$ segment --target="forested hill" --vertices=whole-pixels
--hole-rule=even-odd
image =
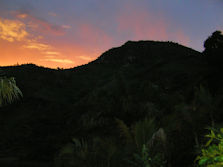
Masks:
[[[113,48],[107,51],[100,56],[95,62],[100,63],[107,63],[122,64],[122,65],[126,64],[147,63],[151,63],[162,62],[162,60],[166,60],[170,59],[174,60],[177,59],[186,58],[189,56],[198,56],[201,54],[199,53],[194,50],[172,42],[164,42],[144,41],[129,41],[120,47],[114,48]]]
[[[16,103],[0,108],[0,130],[1,134],[0,141],[0,154],[18,157],[23,159],[46,160],[53,160],[63,146],[70,142],[72,138],[84,139],[89,142],[96,137],[102,138],[109,137],[115,141],[119,141],[119,131],[114,119],[122,120],[126,125],[130,126],[146,117],[154,118],[157,126],[164,128],[169,143],[168,154],[168,161],[174,166],[186,166],[192,163],[194,159],[193,151],[195,143],[193,134],[197,133],[199,136],[204,128],[210,121],[209,116],[205,117],[206,111],[201,112],[198,107],[192,111],[191,106],[194,102],[195,97],[200,91],[200,84],[206,88],[210,87],[210,70],[203,56],[200,52],[194,50],[172,42],[137,41],[139,42],[129,41],[120,47],[110,49],[104,53],[94,61],[82,66],[77,67],[70,69],[59,69],[55,70],[36,66],[37,65],[29,64],[19,66],[3,67],[0,68],[5,76],[14,76],[18,86],[23,93],[23,98]],[[121,164],[126,163],[121,160],[115,160]],[[123,153],[123,159],[127,155]],[[121,156],[121,152],[117,155]]]

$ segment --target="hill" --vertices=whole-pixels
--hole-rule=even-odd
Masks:
[[[15,76],[18,86],[24,94],[24,98],[14,104],[0,108],[0,130],[1,134],[0,141],[0,155],[18,157],[22,160],[30,160],[53,161],[63,147],[68,143],[72,142],[72,138],[84,139],[90,144],[94,138],[112,138],[115,143],[120,140],[119,130],[116,123],[116,119],[122,120],[129,127],[146,117],[155,119],[155,123],[157,127],[162,127],[167,135],[168,149],[167,155],[168,163],[174,166],[187,166],[192,164],[195,156],[194,148],[195,144],[195,137],[199,137],[203,135],[205,126],[210,125],[212,120],[209,115],[211,113],[201,103],[199,97],[202,96],[204,100],[208,99],[208,89],[221,101],[220,94],[215,92],[222,92],[219,85],[215,85],[215,89],[210,90],[212,78],[212,73],[201,53],[173,42],[135,41],[128,41],[122,46],[108,50],[95,60],[88,64],[70,69],[62,70],[55,70],[41,67],[31,64],[0,68],[6,76]],[[216,111],[216,122],[221,122],[217,119],[221,114]],[[115,161],[121,165],[124,162],[120,159]],[[112,160],[111,166],[116,166]],[[122,153],[118,152],[114,157]],[[128,152],[123,155],[124,159]],[[200,87],[201,83],[205,88]]]

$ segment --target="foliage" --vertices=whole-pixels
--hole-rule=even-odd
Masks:
[[[116,152],[117,148],[113,141],[109,139],[105,139],[95,138],[90,141],[85,141],[87,140],[81,139],[73,138],[73,143],[69,143],[64,146],[60,151],[55,160],[55,164],[59,167],[71,167],[75,166],[96,167],[109,167],[111,166],[112,158]]]
[[[211,129],[209,134],[205,135],[205,137],[209,138],[205,146],[201,151],[201,155],[196,158],[197,161],[198,159],[198,165],[204,167],[219,167],[223,166],[223,128],[221,128],[219,132],[215,132],[215,130]]]
[[[208,38],[204,43],[205,50],[206,49],[217,49],[223,47],[223,36],[221,32],[222,31],[215,31],[215,33],[214,31],[210,37],[208,37]]]
[[[155,125],[154,119],[149,119],[145,118],[144,120],[136,122],[130,129],[122,120],[116,119],[116,122],[119,129],[120,133],[123,138],[125,138],[126,143],[133,143],[140,151],[142,148],[143,144],[147,144],[152,142],[152,138],[155,133],[156,131],[157,133],[157,129]]]
[[[204,42],[204,45],[205,49],[204,54],[206,57],[208,61],[208,63],[214,67],[215,65],[217,68],[221,68],[222,62],[223,64],[223,59],[222,55],[223,51],[223,34],[222,36],[221,31],[214,31],[211,36]]]
[[[161,127],[158,131],[154,123],[154,119],[146,119],[136,122],[132,127],[132,132],[123,121],[116,119],[117,124],[120,130],[121,136],[125,138],[127,144],[132,142],[132,146],[136,146],[133,148],[135,148],[132,154],[133,154],[133,159],[128,159],[128,161],[131,164],[135,166],[148,167],[163,166],[165,163],[164,151],[165,149],[164,148],[166,144],[166,136],[164,131]],[[129,147],[129,145],[126,146]]]
[[[132,160],[128,160],[129,164],[131,164],[136,167],[162,167],[166,166],[166,161],[163,156],[163,153],[158,153],[152,156],[151,153],[151,152],[148,147],[148,145],[144,144],[143,145],[140,153],[134,153],[134,159]]]
[[[147,119],[147,118],[142,121],[137,122],[134,126],[133,128],[134,138],[137,148],[140,149],[142,148],[143,144],[147,144],[148,142],[152,142],[152,137],[157,130],[157,128],[156,127],[153,119]]]
[[[151,162],[152,160],[150,156],[149,155],[149,151],[146,145],[144,144],[143,143],[141,154],[136,154],[135,152],[134,157],[134,158],[136,161],[137,162],[131,161],[130,160],[131,165],[132,163],[133,165],[139,167],[137,166],[147,167],[151,167]]]
[[[121,137],[123,137],[124,138],[126,143],[131,143],[132,145],[133,139],[131,132],[129,128],[122,120],[116,119],[116,121],[118,128],[119,128]]]
[[[0,106],[2,106],[4,104],[11,103],[16,100],[20,98],[22,96],[22,92],[20,90],[16,85],[16,82],[14,78],[12,76],[11,78],[1,77],[0,80]]]
[[[58,164],[64,165],[89,166],[132,167],[125,160],[134,161],[139,167],[149,156],[152,160],[148,162],[153,166],[159,166],[168,160],[168,165],[185,167],[190,165],[193,161],[194,134],[200,135],[204,126],[209,125],[208,104],[215,114],[221,115],[220,107],[212,107],[222,92],[212,92],[213,96],[209,105],[210,99],[202,100],[198,97],[193,104],[194,88],[208,81],[210,77],[206,75],[209,68],[200,53],[189,48],[169,42],[140,41],[138,42],[129,42],[120,47],[112,49],[106,52],[95,61],[85,65],[71,69],[57,70],[43,68],[31,64],[2,68],[7,76],[15,76],[18,84],[24,94],[24,99],[20,105],[14,104],[1,108],[0,117],[0,129],[1,133],[0,144],[0,150],[14,156],[16,149],[16,154],[27,160],[33,159],[38,160],[51,161],[56,152]],[[79,142],[71,140],[74,136]],[[207,90],[207,84],[204,84],[204,89]],[[158,127],[165,127],[165,134],[163,129]],[[208,95],[206,90],[204,98]],[[138,155],[139,160],[133,155]],[[219,86],[222,83],[220,77]],[[223,103],[219,100],[219,106]],[[120,121],[114,121],[115,117]]]

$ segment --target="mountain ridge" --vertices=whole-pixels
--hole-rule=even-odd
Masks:
[[[197,52],[196,55],[200,54],[200,52],[184,46],[177,43],[172,42],[168,41],[145,41],[142,40],[138,41],[128,41],[119,47],[115,47],[108,50],[103,53],[95,60],[93,62],[97,63],[101,63],[106,61],[106,59],[109,59],[109,55],[114,56],[116,55],[113,55],[117,52],[128,52],[123,55],[123,56],[127,57],[129,62],[134,61],[133,59],[136,58],[135,56],[137,56],[135,52],[134,54],[135,54],[134,57],[128,57],[126,54],[132,55],[131,51],[135,49],[140,50],[142,50],[147,53],[145,54],[154,54],[153,52],[158,50],[159,49],[165,49],[163,50],[170,48],[175,49],[173,52],[180,48],[185,49],[187,50],[190,55],[190,53],[195,54],[195,52]],[[120,56],[119,54],[119,58],[122,59]],[[141,53],[137,53],[141,56],[143,56],[139,54]],[[112,63],[108,61],[107,63]],[[113,62],[113,63],[117,63],[118,62]],[[155,55],[151,55],[153,56]]]
[[[137,46],[142,47],[137,49],[145,49],[146,46],[148,50],[149,49],[154,46],[156,47],[156,48],[153,48],[153,50],[157,49],[157,47],[158,46],[159,49],[167,48],[171,47],[174,48],[178,48],[187,49],[188,53],[194,53],[188,56],[190,56],[197,52],[195,55],[198,55],[202,53],[193,49],[177,43],[176,42],[168,41],[159,41],[145,40],[133,41],[129,40],[122,45],[120,46],[111,48],[104,52],[94,60],[88,63],[71,68],[65,69],[58,68],[58,69],[65,70],[70,70],[84,66],[89,64],[96,63],[101,63],[105,60],[102,60],[108,58],[109,54],[111,54],[113,57],[114,55],[110,53],[113,53],[117,50],[118,51],[131,47],[132,47],[136,48]],[[16,65],[0,66],[1,68],[18,67],[26,67],[24,68],[33,67],[48,69],[57,70],[51,68],[40,66],[37,65],[32,63],[25,63],[27,64]],[[133,57],[131,61],[131,56],[129,59],[130,63],[134,58]],[[161,48],[160,48],[159,47],[161,46]],[[107,63],[109,63],[108,61]]]
[[[23,99],[14,104],[1,108],[0,117],[0,130],[2,133],[0,140],[0,149],[7,151],[7,147],[3,145],[7,143],[10,137],[10,148],[23,148],[18,150],[15,156],[20,156],[25,153],[25,159],[43,159],[46,157],[52,160],[56,152],[74,137],[83,138],[90,138],[94,136],[116,137],[118,139],[114,118],[122,119],[126,124],[130,125],[144,118],[146,114],[155,118],[159,125],[164,125],[170,141],[174,141],[173,145],[176,145],[180,148],[173,147],[171,153],[172,157],[178,157],[172,162],[177,166],[181,165],[184,161],[185,166],[193,161],[192,155],[188,154],[192,151],[191,144],[194,145],[194,139],[190,136],[185,136],[184,132],[187,133],[190,128],[190,123],[185,124],[185,113],[177,113],[175,106],[184,103],[189,104],[193,101],[194,89],[207,82],[205,78],[209,70],[208,64],[203,57],[202,53],[175,43],[169,42],[139,41],[135,42],[129,41],[119,47],[113,48],[105,52],[95,60],[87,64],[77,67],[69,69],[59,69],[55,70],[41,67],[31,64],[26,65],[0,68],[6,76],[12,76],[16,78],[17,84],[24,95]],[[196,117],[196,113],[192,112],[191,119]],[[196,129],[201,130],[203,123]],[[180,142],[187,143],[179,147]],[[179,132],[179,125],[183,129]],[[177,121],[173,121],[176,116]],[[205,118],[204,123],[209,118]]]

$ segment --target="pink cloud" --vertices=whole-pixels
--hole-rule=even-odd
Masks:
[[[62,25],[62,28],[67,29],[73,28],[69,25]]]
[[[65,29],[63,26],[61,26],[51,23],[48,21],[44,19],[40,18],[28,13],[17,11],[13,13],[17,18],[25,21],[26,23],[27,21],[27,26],[32,29],[39,32],[40,33],[55,35],[64,35],[66,27]]]
[[[119,33],[128,33],[133,39],[134,40],[140,40],[144,39],[153,40],[162,40],[162,39],[166,40],[167,38],[167,33],[166,28],[167,26],[165,22],[161,17],[158,20],[158,16],[154,17],[152,14],[147,11],[141,10],[139,10],[130,5],[128,5],[121,11],[117,19],[117,23],[118,23],[117,29]]]
[[[189,46],[190,42],[190,38],[182,31],[178,31],[173,34],[173,35],[176,41],[180,43],[181,44],[188,46]]]
[[[113,38],[104,31],[101,29],[88,23],[83,23],[85,24],[80,24],[78,34],[80,34],[80,36],[81,40],[93,45],[94,48],[96,44],[96,47],[103,47],[110,46],[113,40]]]
[[[117,31],[121,34],[127,34],[127,35],[130,39],[127,40],[158,40],[163,41],[172,40],[176,42],[178,42],[182,44],[187,45],[191,42],[190,41],[189,37],[185,34],[181,28],[176,28],[179,26],[177,25],[173,26],[175,23],[169,20],[163,15],[159,13],[159,14],[152,13],[142,8],[138,9],[133,6],[129,5],[123,8],[118,15],[117,19],[116,17],[117,23]],[[170,27],[176,27],[174,30]]]
[[[57,16],[57,14],[53,12],[49,12],[48,15],[55,17]]]

